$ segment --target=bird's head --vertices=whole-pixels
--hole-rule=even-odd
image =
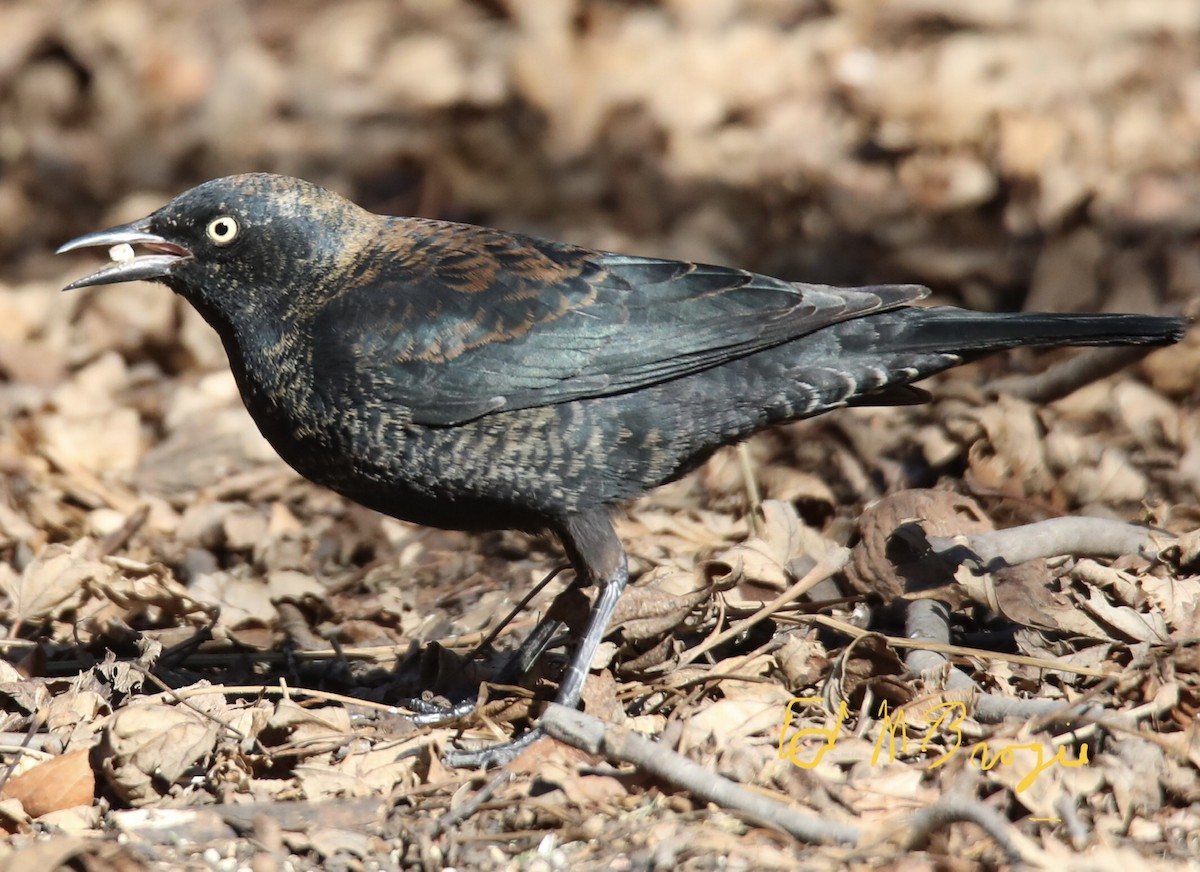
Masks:
[[[160,281],[182,295],[211,319],[243,317],[255,311],[275,315],[297,292],[316,293],[351,259],[371,230],[373,216],[333,192],[299,179],[269,174],[246,174],[212,180],[184,192],[147,217],[123,225],[87,234],[60,246],[58,253],[89,247],[107,246],[113,263],[68,285],[64,290],[136,280]]]

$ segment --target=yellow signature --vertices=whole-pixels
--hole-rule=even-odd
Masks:
[[[827,752],[834,749],[848,712],[844,701],[839,704],[835,722],[831,727],[798,729],[789,736],[788,731],[796,716],[798,706],[824,703],[820,697],[798,697],[789,700],[778,742],[779,757],[805,769],[816,768]],[[1072,760],[1065,756],[1065,747],[1060,746],[1049,756],[1043,742],[1007,745],[993,754],[985,740],[971,746],[969,762],[988,772],[997,765],[1013,766],[1019,764],[1018,753],[1027,752],[1033,755],[1034,761],[1030,770],[1018,783],[1015,789],[1020,792],[1033,785],[1041,774],[1055,765],[1070,769],[1082,767],[1089,762],[1087,743],[1081,743],[1078,758]],[[966,703],[955,701],[940,704],[929,709],[924,718],[928,725],[919,747],[920,753],[925,753],[931,741],[939,735],[949,735],[950,742],[946,750],[928,764],[928,770],[940,767],[963,748],[961,725],[966,717]],[[871,765],[878,765],[886,741],[889,763],[896,759],[897,735],[901,754],[908,754],[908,738],[905,711],[900,708],[893,717],[884,700],[878,713],[883,722],[871,759]],[[824,740],[807,759],[802,756],[806,740],[819,737]]]

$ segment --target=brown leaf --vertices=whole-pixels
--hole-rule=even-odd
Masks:
[[[1054,480],[1046,464],[1042,440],[1043,428],[1032,405],[1022,400],[1003,394],[992,404],[979,408],[976,413],[987,437],[976,442],[969,451],[970,473],[975,482],[984,488],[1017,497],[1044,494],[1052,487]]]
[[[70,868],[67,864],[97,850],[98,844],[96,838],[58,837],[46,841],[27,844],[4,858],[0,865],[0,872],[30,872],[30,870],[42,870],[42,872],[57,872],[61,869]]]
[[[711,742],[719,746],[741,742],[757,734],[775,736],[783,721],[791,694],[778,684],[741,682],[739,688],[722,687],[727,698],[716,701],[685,721],[680,745],[683,749],[705,746]]]
[[[718,588],[727,592],[726,597],[732,605],[755,607],[764,600],[762,587],[778,592],[784,590],[794,579],[788,565],[795,559],[806,555],[818,559],[831,547],[831,543],[801,520],[793,504],[775,500],[767,500],[761,505],[763,517],[759,534],[717,555],[706,563],[705,574]]]
[[[1200,579],[1195,577],[1178,579],[1147,575],[1139,580],[1151,605],[1160,611],[1171,628],[1173,638],[1184,639],[1200,637]]]
[[[125,707],[117,711],[108,722],[101,741],[102,771],[107,781],[117,794],[134,806],[158,799],[161,790],[173,785],[191,768],[213,751],[217,737],[217,727],[214,722],[187,708],[156,704],[143,704]]]
[[[1075,466],[1064,473],[1060,481],[1062,487],[1077,503],[1135,503],[1145,498],[1149,485],[1147,477],[1132,465],[1127,455],[1118,448],[1105,448],[1100,454],[1098,462]]]
[[[268,587],[259,579],[245,577],[224,570],[202,574],[196,578],[189,590],[200,602],[220,608],[220,625],[236,628],[248,624],[269,625],[277,615]]]
[[[855,548],[846,575],[852,587],[861,593],[874,593],[888,600],[906,593],[928,588],[945,587],[951,580],[946,563],[936,558],[930,559],[895,548],[891,538],[905,522],[916,521],[926,536],[957,536],[990,531],[994,527],[978,504],[968,497],[946,491],[911,489],[883,498],[868,506],[859,517],[860,542]]]
[[[341,706],[324,706],[314,709],[304,708],[291,699],[282,699],[276,704],[269,725],[272,729],[285,730],[292,745],[308,746],[309,750],[319,750],[322,745],[343,743],[352,733],[350,712]]]
[[[681,644],[671,635],[665,635],[658,643],[637,656],[622,662],[617,670],[621,676],[642,675],[649,673],[660,674],[665,671],[664,664],[673,664]]]
[[[1112,605],[1102,592],[1094,588],[1089,588],[1087,600],[1081,601],[1081,605],[1098,619],[1118,632],[1121,638],[1138,642],[1161,643],[1169,641],[1169,636],[1162,614],[1158,612],[1141,612],[1130,607]]]
[[[47,730],[61,739],[65,745],[69,746],[89,739],[101,725],[100,713],[105,709],[105,701],[96,691],[72,687],[71,689],[54,697],[50,700],[45,712]]]
[[[657,638],[678,626],[695,608],[708,600],[711,595],[711,589],[707,587],[688,594],[676,596],[665,593],[653,587],[637,585],[627,589],[621,597],[610,625],[610,629],[620,628],[624,637],[632,642]]]
[[[805,687],[815,682],[817,678],[825,673],[829,664],[828,657],[824,646],[813,636],[792,633],[774,654],[777,665],[784,677],[788,688],[795,689]]]
[[[91,805],[95,791],[95,777],[89,761],[89,751],[85,749],[70,752],[43,762],[8,781],[3,792],[4,796],[19,799],[27,813],[32,817],[36,818],[48,813],[77,806]]]
[[[837,672],[839,684],[838,692],[842,700],[857,700],[864,688],[869,688],[877,698],[886,700],[894,706],[908,702],[913,696],[913,689],[899,678],[907,671],[902,661],[883,636],[871,633],[854,640],[845,650],[840,660],[841,668]]]
[[[106,581],[115,574],[115,570],[103,562],[86,558],[95,546],[91,539],[79,539],[69,547],[58,543],[49,545],[29,563],[19,575],[6,564],[0,564],[0,590],[10,598],[14,614],[19,622],[39,620],[52,614],[80,596],[84,585],[90,581]]]

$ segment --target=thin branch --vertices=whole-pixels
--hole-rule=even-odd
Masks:
[[[995,564],[1013,566],[1033,559],[1060,556],[1115,558],[1135,554],[1152,559],[1162,550],[1175,541],[1171,534],[1148,527],[1107,519],[1091,517],[1061,517],[1001,530],[961,537],[927,537],[931,549],[945,557],[968,559],[978,562],[984,570],[996,568]]]
[[[816,623],[854,638],[859,638],[866,635],[877,635],[892,647],[905,649],[922,648],[947,654],[973,658],[985,661],[1001,661],[1046,670],[1105,678],[1124,671],[1116,667],[1106,669],[1059,662],[1050,659],[995,651],[965,646],[917,640],[889,635],[873,633],[826,615],[784,615],[780,620],[800,624]]]
[[[1105,378],[1142,359],[1155,348],[1146,346],[1123,347],[1090,349],[1036,374],[1009,377],[996,380],[989,385],[989,392],[993,394],[1007,394],[1037,404],[1043,404],[1062,398],[1087,385]]]
[[[911,600],[906,606],[905,619],[905,630],[907,638],[915,643],[948,645],[950,639],[949,610],[945,603],[930,599]],[[948,661],[945,655],[928,647],[915,647],[905,656],[905,664],[913,673],[932,672],[947,668]],[[946,678],[946,688],[953,690],[967,690],[980,691],[978,685],[961,669],[951,666]]]
[[[909,830],[906,842],[910,849],[925,844],[932,833],[952,823],[961,822],[973,823],[985,831],[1009,857],[1013,863],[1036,862],[1044,853],[1029,839],[1016,830],[1007,819],[994,809],[973,797],[963,797],[947,794],[936,803],[913,814],[908,822]]]
[[[735,811],[786,832],[804,842],[857,844],[862,832],[859,827],[805,814],[786,804],[745,788],[735,782],[696,763],[665,745],[575,710],[553,704],[548,707],[538,724],[547,734],[573,747],[602,756],[611,762],[629,763],[661,780],[685,790],[698,799]]]
[[[449,810],[438,819],[434,828],[434,836],[447,831],[462,821],[470,817],[485,803],[492,797],[499,788],[507,784],[512,779],[513,774],[510,770],[502,769],[482,786],[475,794],[461,804],[458,808]]]

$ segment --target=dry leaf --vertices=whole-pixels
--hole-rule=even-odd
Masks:
[[[1200,579],[1195,577],[1179,579],[1147,575],[1140,578],[1140,584],[1146,595],[1150,606],[1162,614],[1164,619],[1172,629],[1172,636],[1178,640],[1200,638]]]
[[[353,733],[349,711],[342,706],[324,706],[317,708],[304,708],[291,699],[282,699],[276,704],[269,724],[270,728],[285,731],[289,737],[289,745],[299,749],[302,754],[320,752],[324,746],[343,744]]]
[[[970,471],[973,479],[985,488],[1018,497],[1047,493],[1055,482],[1047,466],[1042,443],[1043,429],[1032,404],[1007,395],[1001,395],[992,403],[979,409],[976,414],[986,433],[986,438],[973,444],[969,452]]]
[[[777,665],[784,677],[788,688],[793,690],[809,686],[825,673],[829,665],[826,649],[814,635],[800,635],[792,632],[774,655]]]
[[[214,722],[187,708],[154,703],[122,707],[109,720],[104,731],[100,748],[103,774],[114,791],[132,805],[141,805],[155,800],[178,781],[189,770],[213,752],[219,729]]]
[[[847,578],[856,591],[879,595],[886,601],[903,594],[930,588],[945,587],[950,581],[950,569],[944,561],[896,548],[893,538],[902,524],[916,522],[925,536],[962,536],[993,530],[993,526],[979,505],[968,497],[945,491],[912,489],[890,495],[867,506],[858,518],[860,541],[854,549],[851,562],[847,568]]]
[[[1120,638],[1141,642],[1162,643],[1170,640],[1165,621],[1159,612],[1141,612],[1126,606],[1116,606],[1110,603],[1103,593],[1094,588],[1088,588],[1088,598],[1080,602],[1084,608],[1105,624],[1117,631]]]
[[[1131,464],[1127,455],[1118,448],[1107,448],[1102,451],[1098,462],[1092,465],[1076,466],[1066,471],[1061,478],[1061,486],[1079,503],[1105,503],[1110,504],[1135,503],[1145,498],[1149,485],[1147,477]]]
[[[741,691],[710,705],[685,721],[683,735],[680,741],[680,749],[703,748],[711,745],[724,746],[742,741],[751,736],[768,734],[774,742],[782,724],[791,695],[783,688],[774,684],[753,684],[745,683]]]
[[[271,625],[277,614],[268,586],[260,579],[241,577],[230,572],[219,571],[199,575],[188,589],[200,602],[220,608],[220,623],[231,628],[235,628],[249,624]]]
[[[102,584],[115,574],[113,568],[99,561],[86,558],[95,546],[90,539],[81,539],[69,546],[54,544],[48,545],[25,568],[18,576],[7,564],[0,564],[0,591],[7,595],[18,623],[40,620],[78,600],[85,584],[92,581]]]
[[[696,607],[706,602],[711,597],[711,590],[706,588],[683,595],[675,596],[663,592],[654,587],[641,584],[626,589],[619,601],[609,626],[610,631],[619,628],[628,641],[640,641],[657,638],[679,626]]]
[[[792,561],[806,555],[819,559],[832,545],[800,519],[793,504],[775,500],[767,500],[762,503],[762,520],[760,534],[716,555],[706,563],[705,574],[717,588],[726,591],[727,600],[737,607],[759,605],[764,599],[761,588],[780,592],[794,580],[788,566]]]
[[[616,810],[616,803],[628,795],[628,788],[623,780],[609,775],[581,774],[577,763],[564,755],[551,755],[537,772],[537,779],[560,788],[568,802],[578,808]]]
[[[48,813],[74,807],[92,805],[95,793],[95,780],[89,759],[89,751],[85,749],[70,752],[43,762],[10,779],[5,785],[3,795],[20,800],[25,811],[32,817],[37,818]]]
[[[59,738],[65,746],[72,746],[88,740],[103,724],[99,714],[107,708],[106,701],[96,691],[73,688],[67,692],[53,697],[46,708],[46,730]]]
[[[360,797],[383,793],[400,788],[416,786],[415,770],[425,766],[428,749],[421,751],[422,746],[429,746],[429,738],[419,735],[401,744],[388,743],[380,748],[350,748],[347,754],[335,760],[310,759],[294,769],[306,797],[311,800],[339,797]]]

